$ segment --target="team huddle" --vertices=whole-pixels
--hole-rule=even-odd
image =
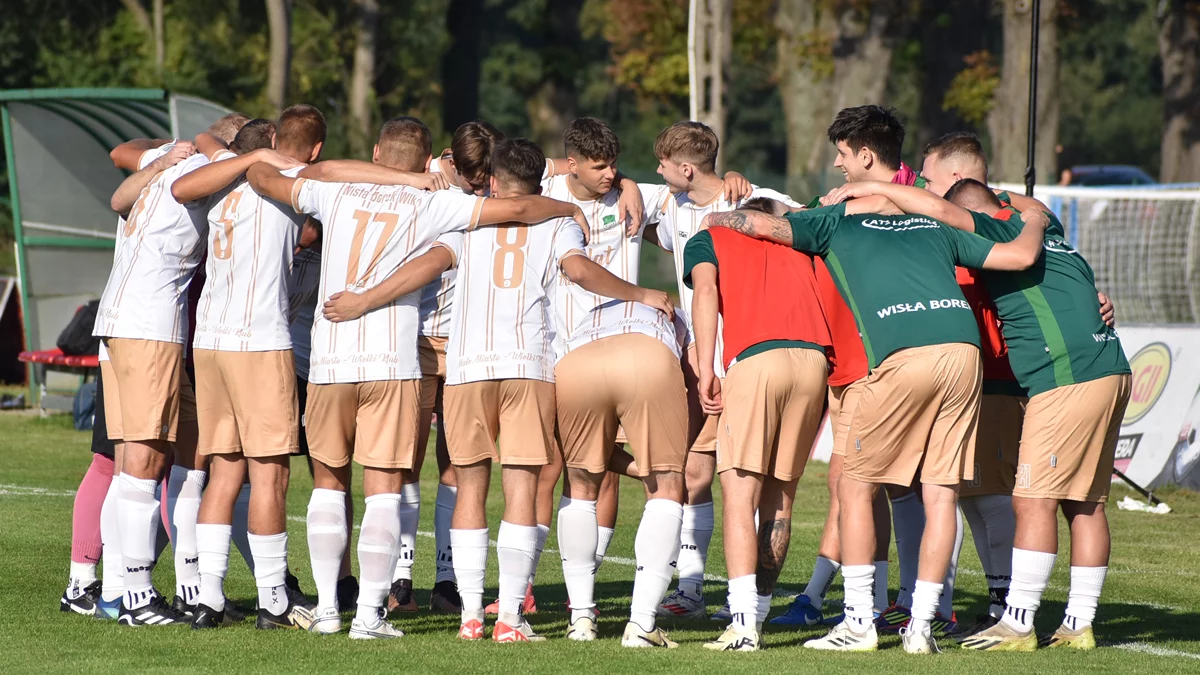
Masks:
[[[920,175],[899,161],[905,131],[890,109],[867,105],[840,111],[828,131],[847,184],[806,204],[715,169],[719,139],[700,122],[679,122],[661,131],[654,145],[663,184],[638,183],[617,172],[620,141],[603,121],[577,118],[564,131],[565,158],[548,159],[537,145],[474,121],[457,129],[450,149],[434,158],[429,129],[412,117],[385,122],[370,162],[320,159],[327,125],[317,108],[298,104],[273,121],[229,114],[191,142],[140,139],[113,149],[114,163],[132,172],[111,199],[119,221],[113,266],[93,331],[102,339],[100,413],[115,462],[99,518],[104,568],[75,561],[61,608],[134,626],[178,624],[209,630],[246,618],[223,593],[232,543],[241,551],[258,585],[257,628],[339,633],[351,608],[350,639],[399,638],[394,619],[418,610],[413,585],[422,465],[436,418],[436,578],[429,609],[461,613],[460,640],[492,639],[497,642],[542,642],[525,617],[536,611],[534,579],[554,516],[569,608],[568,640],[597,640],[595,581],[615,528],[620,476],[640,480],[647,499],[635,539],[636,569],[624,647],[677,647],[658,622],[708,615],[702,586],[715,519],[711,484],[719,476],[729,602],[715,617],[728,625],[707,649],[750,652],[763,648],[763,623],[833,627],[807,649],[875,651],[880,631],[899,632],[906,652],[933,653],[943,635],[975,650],[1089,649],[1110,546],[1105,513],[1117,433],[1130,392],[1130,369],[1113,326],[1112,308],[1055,217],[1034,199],[989,189],[983,147],[971,134],[951,133],[926,148]],[[793,499],[826,413],[833,430],[828,513],[811,578],[783,615],[767,618],[790,542]],[[289,569],[286,503],[291,455],[307,454],[313,481],[305,528],[317,601],[305,597]],[[1051,635],[1035,636],[1032,623],[1056,559],[1059,506],[1071,530],[1071,588],[1063,624]],[[991,606],[975,622],[957,620],[952,597],[966,519],[987,577]],[[643,241],[673,254],[680,302],[638,284]],[[351,464],[359,465],[365,500],[357,546],[358,577],[351,576]],[[165,540],[170,530],[177,589],[169,603],[150,579]],[[499,463],[505,508],[492,544],[485,507],[494,463]],[[826,618],[824,601],[839,570],[844,578],[844,615]],[[485,573],[491,546],[500,565],[497,599],[485,607]],[[899,595],[888,594],[888,548],[894,530],[899,561]]]

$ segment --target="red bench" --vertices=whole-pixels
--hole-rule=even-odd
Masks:
[[[48,389],[45,371],[60,371],[81,376],[84,382],[95,375],[99,367],[98,355],[66,355],[58,348],[39,351],[23,351],[17,356],[20,362],[32,364],[36,370],[35,379],[39,387],[39,407],[43,410],[73,410],[74,397],[51,393]]]

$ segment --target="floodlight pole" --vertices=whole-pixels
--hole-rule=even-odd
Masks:
[[[1027,143],[1027,164],[1024,176],[1027,196],[1032,196],[1036,179],[1035,154],[1037,118],[1036,106],[1037,102],[1037,83],[1039,48],[1040,8],[1040,0],[1032,0],[1031,21],[1029,100]]]

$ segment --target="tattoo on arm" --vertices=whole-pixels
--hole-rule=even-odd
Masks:
[[[734,230],[751,237],[772,241],[786,245],[792,245],[792,232],[790,223],[785,219],[765,213],[754,211],[737,210],[728,212],[709,214],[709,226],[716,227],[724,227]]]
[[[725,227],[739,232],[748,236],[754,237],[754,228],[746,213],[741,211],[732,211],[728,212],[715,213],[710,215],[710,226],[717,227]]]
[[[758,562],[756,570],[757,591],[759,595],[768,595],[773,593],[787,554],[790,542],[791,526],[790,518],[761,522],[758,534]]]

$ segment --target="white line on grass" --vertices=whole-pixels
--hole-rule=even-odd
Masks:
[[[76,490],[56,490],[44,488],[6,484],[0,484],[0,495],[27,496],[56,497],[72,497],[76,495]]]
[[[1200,654],[1196,653],[1166,648],[1158,647],[1142,642],[1111,644],[1109,646],[1120,649],[1158,656],[1187,658],[1200,660]]]

